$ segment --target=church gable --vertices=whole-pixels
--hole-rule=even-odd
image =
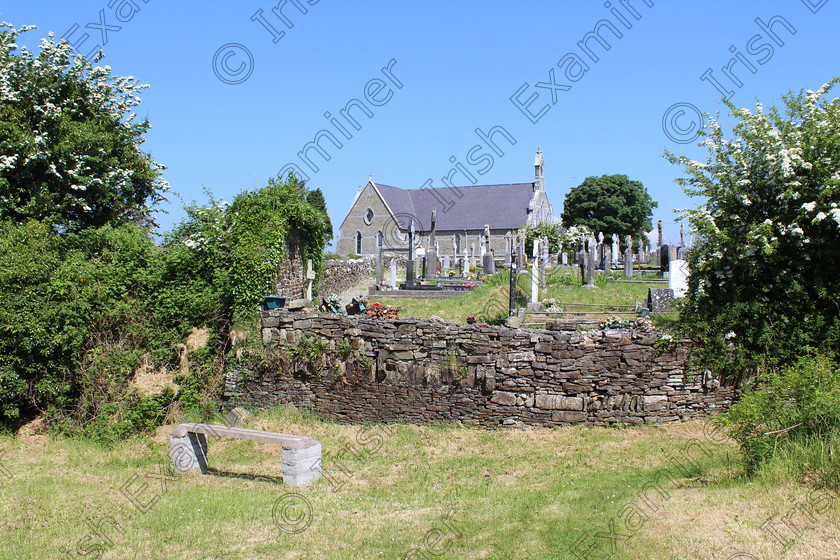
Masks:
[[[388,230],[389,224],[393,230],[393,217],[390,209],[373,182],[369,181],[363,189],[358,194],[340,227],[340,238],[336,249],[339,254],[373,254],[377,245]]]

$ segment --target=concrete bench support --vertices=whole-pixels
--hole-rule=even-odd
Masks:
[[[180,424],[172,432],[170,438],[170,460],[173,468],[180,472],[197,471],[205,473],[207,469],[207,435],[247,439],[280,445],[282,449],[282,474],[285,483],[292,486],[302,486],[315,481],[321,476],[321,444],[317,440],[307,437],[216,425],[198,424]]]

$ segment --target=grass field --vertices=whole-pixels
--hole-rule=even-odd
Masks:
[[[313,436],[323,443],[326,478],[303,490],[285,486],[280,477],[280,449],[252,441],[210,439],[211,475],[173,475],[166,470],[169,428],[161,428],[156,437],[131,439],[109,449],[90,442],[44,436],[0,437],[0,522],[2,558],[211,559],[530,559],[603,558],[614,549],[611,559],[837,559],[840,548],[840,508],[836,499],[818,502],[806,487],[743,479],[734,444],[708,437],[701,422],[627,428],[577,427],[491,431],[448,425],[347,426],[321,422],[292,410],[279,409],[259,416],[250,427]],[[778,527],[791,546],[785,552],[766,527]],[[797,505],[800,509],[791,514],[798,536],[780,521]]]
[[[443,299],[420,299],[377,297],[370,300],[401,308],[401,317],[428,318],[435,315],[452,322],[464,323],[467,316],[473,315],[489,323],[497,323],[507,316],[509,291],[509,272],[503,271],[488,279],[484,285],[478,286],[465,294]],[[575,269],[558,269],[547,270],[546,281],[547,289],[539,292],[540,300],[551,298],[561,301],[589,304],[618,305],[633,305],[646,299],[649,287],[662,287],[662,284],[630,283],[601,279],[597,281],[598,289],[581,288],[580,273]],[[523,308],[531,293],[530,274],[520,274],[517,279],[518,306]]]

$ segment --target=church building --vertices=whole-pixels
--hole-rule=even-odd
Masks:
[[[435,236],[439,247],[439,255],[469,256],[471,248],[479,255],[481,234],[489,226],[491,247],[496,255],[505,254],[505,235],[529,224],[535,224],[552,220],[552,209],[545,190],[543,175],[544,162],[542,152],[538,150],[534,162],[534,181],[529,183],[433,188],[408,189],[375,183],[372,178],[357,192],[347,215],[340,225],[340,235],[336,249],[339,254],[374,255],[377,246],[381,246],[383,254],[388,256],[407,257],[408,228],[413,221],[418,246],[428,247],[430,236],[432,210],[436,210]]]

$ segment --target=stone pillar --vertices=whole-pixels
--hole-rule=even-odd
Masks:
[[[512,254],[512,236],[510,231],[505,234],[505,258],[504,265],[509,268],[511,264]]]
[[[396,259],[392,258],[390,264],[390,284],[392,289],[396,289],[397,273],[397,268]]]
[[[375,271],[376,283],[377,289],[382,283],[383,278],[382,261],[382,246],[377,243],[375,257],[376,255],[375,267]]]

